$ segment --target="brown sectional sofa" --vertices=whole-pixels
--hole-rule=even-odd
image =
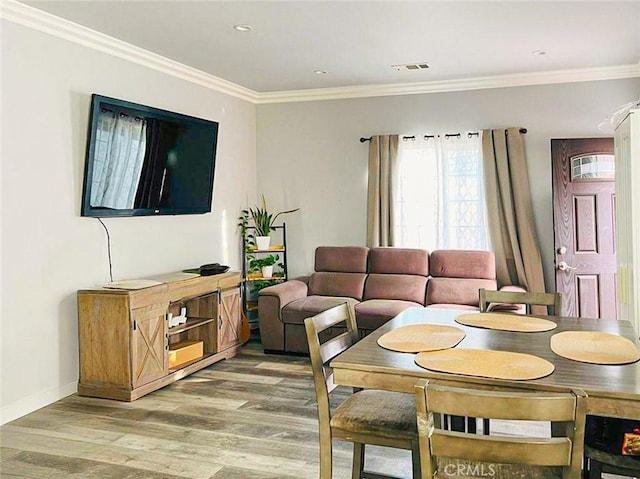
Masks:
[[[398,248],[333,247],[317,247],[315,254],[315,271],[311,276],[294,279],[261,290],[259,294],[259,324],[263,346],[266,352],[283,352],[304,353],[308,351],[303,319],[347,301],[354,305],[359,329],[362,335],[367,334],[409,307],[453,308],[478,311],[479,288],[495,290],[499,287],[495,278],[495,259],[493,253],[485,251],[443,250],[433,251],[430,255],[426,250]],[[326,332],[330,336],[338,334],[337,330]]]

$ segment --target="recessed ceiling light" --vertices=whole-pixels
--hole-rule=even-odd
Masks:
[[[540,56],[546,55],[547,52],[543,50],[536,50],[532,52],[533,55]]]
[[[233,26],[233,29],[240,32],[247,32],[252,30],[252,26],[247,24],[238,24]]]
[[[319,75],[323,75],[328,73],[328,71],[319,69],[315,70],[314,69],[314,73]]]

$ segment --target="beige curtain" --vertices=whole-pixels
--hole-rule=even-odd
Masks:
[[[510,284],[523,286],[532,292],[545,292],[545,287],[540,250],[534,222],[523,135],[518,127],[506,129],[483,130],[482,144],[483,160],[489,227],[492,246],[496,256],[496,270],[498,282],[502,285]]]
[[[399,135],[380,135],[371,137],[369,150],[368,177],[367,226],[367,247],[393,246],[393,187],[397,170],[398,148]]]

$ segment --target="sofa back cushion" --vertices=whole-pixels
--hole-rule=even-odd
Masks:
[[[435,278],[441,277],[448,278],[466,278],[495,280],[496,276],[495,267],[495,257],[493,252],[487,251],[461,250],[436,250],[431,253],[430,262],[430,275]]]
[[[497,290],[497,284],[495,280],[485,279],[451,278],[430,278],[428,283],[427,290],[426,305],[435,304],[453,304],[475,306],[479,306],[479,289]]]
[[[360,301],[362,300],[366,274],[362,273],[326,272],[314,272],[310,277],[309,284],[308,295],[351,297]]]
[[[427,280],[429,268],[429,256],[426,250],[402,248],[394,248],[380,247],[369,250],[368,275],[365,285],[364,299],[386,299],[410,301],[424,305]]]
[[[364,300],[377,299],[384,299],[410,301],[424,305],[427,278],[422,276],[415,275],[395,274],[384,274],[370,273],[367,278],[365,285],[364,296]]]
[[[372,273],[391,274],[400,274],[419,275],[425,277],[429,275],[429,256],[428,251],[419,249],[399,248],[380,247],[369,250],[369,259],[368,272]]]
[[[367,273],[367,260],[368,248],[364,247],[330,247],[325,246],[316,248],[315,255],[315,272]]]
[[[431,253],[430,262],[430,271],[431,277],[427,289],[426,304],[456,304],[472,306],[479,306],[479,289],[483,288],[493,290],[497,289],[495,269],[495,258],[493,253],[488,251],[462,250],[436,250]]]

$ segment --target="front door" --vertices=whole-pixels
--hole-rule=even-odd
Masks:
[[[615,180],[614,143],[612,138],[596,138],[592,139],[551,139],[553,180],[556,290],[563,295],[563,315],[570,316],[616,319],[615,203]]]

